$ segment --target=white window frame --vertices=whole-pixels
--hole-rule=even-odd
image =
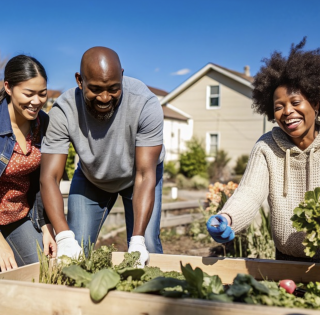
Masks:
[[[216,135],[217,137],[217,151],[219,150],[220,146],[220,138],[221,140],[220,132],[212,131],[208,132],[206,132],[206,149],[207,155],[212,156],[212,153],[210,152],[211,144],[211,135]]]
[[[206,109],[211,110],[220,109],[221,107],[221,86],[222,85],[218,84],[207,85],[206,105]],[[219,106],[210,106],[211,102],[210,103],[211,97],[218,97]],[[219,88],[219,94],[212,94],[211,96],[211,87],[214,86],[218,86]]]

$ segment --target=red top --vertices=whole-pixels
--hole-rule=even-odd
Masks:
[[[30,132],[26,138],[26,146],[27,152],[25,155],[16,141],[11,158],[0,179],[0,225],[6,225],[17,221],[27,216],[30,209],[27,199],[27,194],[30,184],[29,174],[38,168],[40,165],[41,152],[34,144],[39,136],[39,119],[38,117],[34,130]]]

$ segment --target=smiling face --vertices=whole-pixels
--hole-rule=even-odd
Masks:
[[[42,76],[38,75],[37,77],[22,82],[12,87],[11,88],[6,80],[4,83],[5,89],[10,98],[9,108],[13,109],[15,116],[19,119],[33,120],[37,118],[39,112],[45,103],[47,99],[47,82]]]
[[[91,63],[85,63],[82,67],[81,74],[76,72],[76,79],[79,87],[83,92],[83,96],[88,109],[96,118],[102,120],[109,119],[113,114],[116,108],[119,104],[122,92],[122,75],[123,71],[119,63],[111,62],[103,56],[99,56],[95,59],[91,59]]]
[[[300,149],[303,149],[312,143],[316,135],[315,125],[316,111],[319,111],[319,104],[311,105],[306,97],[298,91],[294,91],[284,86],[279,86],[275,91],[273,96],[274,108],[274,116],[279,126],[291,139]]]

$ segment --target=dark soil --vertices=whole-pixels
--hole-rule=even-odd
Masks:
[[[221,250],[212,250],[214,243],[210,244],[204,244],[198,241],[193,240],[190,236],[184,235],[172,235],[170,236],[166,235],[161,238],[163,249],[164,254],[182,255],[201,256],[205,257],[208,256],[216,256],[222,254]],[[118,251],[124,251],[124,252],[128,250],[126,241],[126,237],[125,233],[121,233],[116,236],[103,241],[98,242],[95,247],[99,247],[102,245],[110,245],[114,244]]]

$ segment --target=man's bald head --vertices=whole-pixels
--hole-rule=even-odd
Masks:
[[[80,74],[78,71],[75,76],[78,86],[82,91],[85,102],[90,113],[95,117],[102,120],[109,119],[113,114],[120,101],[122,93],[122,84],[123,72],[119,58],[116,52],[106,47],[92,47],[83,54],[81,61]]]
[[[95,76],[96,74],[101,75],[106,75],[110,72],[122,72],[120,60],[118,54],[113,50],[107,47],[97,46],[98,47],[93,47],[87,50],[82,56],[80,68],[80,72],[83,77],[87,77],[92,75]]]

